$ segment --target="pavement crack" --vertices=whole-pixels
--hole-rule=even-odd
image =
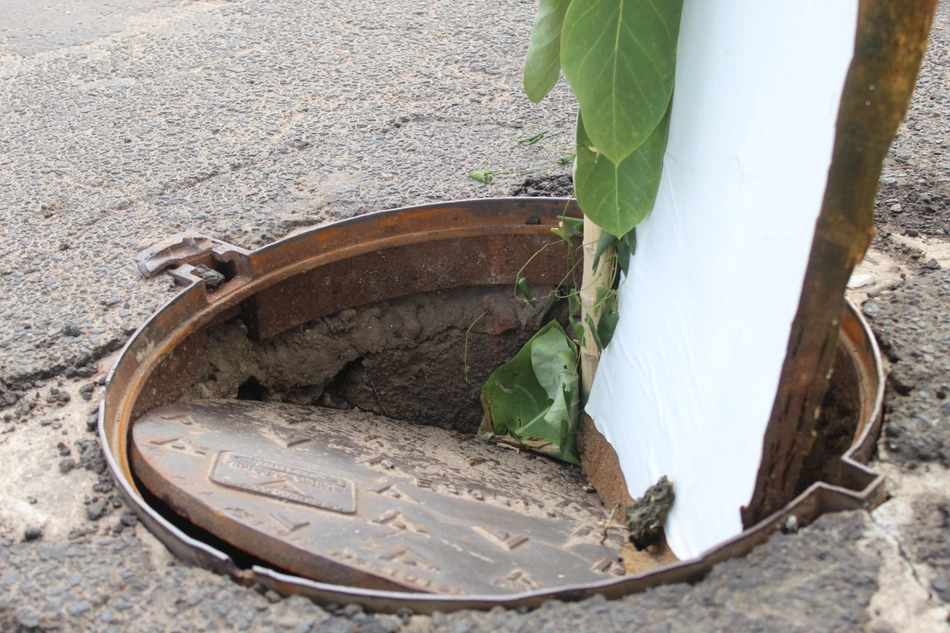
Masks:
[[[884,539],[892,545],[903,563],[909,571],[911,577],[914,581],[926,594],[928,600],[934,600],[933,592],[928,587],[919,573],[917,567],[908,553],[900,539],[889,531],[888,527],[876,518],[872,512],[872,522]]]

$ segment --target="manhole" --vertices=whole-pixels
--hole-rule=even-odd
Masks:
[[[615,597],[665,583],[699,580],[715,563],[747,553],[791,518],[804,525],[823,512],[867,507],[881,500],[881,478],[860,464],[870,457],[878,429],[883,385],[879,356],[865,323],[850,304],[843,314],[833,395],[839,415],[824,422],[827,433],[848,437],[838,453],[810,467],[799,498],[737,537],[692,560],[672,563],[658,551],[654,560],[620,562],[624,536],[610,528],[609,512],[573,468],[473,439],[479,416],[478,390],[464,382],[510,355],[538,326],[539,313],[513,300],[511,288],[520,270],[536,288],[557,284],[564,275],[564,254],[547,245],[558,215],[578,212],[567,200],[522,198],[447,203],[372,214],[307,231],[252,252],[199,236],[180,236],[144,254],[139,265],[148,275],[169,266],[184,289],[132,337],[110,373],[100,426],[109,462],[130,505],[173,552],[185,559],[284,593],[301,593],[323,602],[359,602],[375,610],[412,609],[417,612],[495,606],[536,606],[550,598],[577,599],[599,593]],[[609,447],[588,427],[586,469],[611,471]]]

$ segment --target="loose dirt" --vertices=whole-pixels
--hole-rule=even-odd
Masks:
[[[490,289],[467,288],[445,293],[415,295],[341,312],[259,342],[249,338],[247,328],[238,319],[215,327],[208,333],[208,368],[205,377],[185,393],[184,399],[233,398],[359,409],[402,420],[474,434],[482,419],[479,391],[491,372],[514,355],[539,326],[543,305],[536,308],[514,299],[512,287]],[[538,287],[536,292],[542,296],[551,289]]]

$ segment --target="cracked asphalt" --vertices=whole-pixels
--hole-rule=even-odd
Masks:
[[[942,1],[914,104],[885,167],[879,214],[882,236],[868,260],[894,279],[862,289],[860,299],[892,365],[885,430],[874,467],[887,475],[892,498],[876,511],[826,516],[793,534],[779,533],[748,557],[720,565],[696,586],[673,585],[616,601],[552,602],[531,613],[497,610],[424,616],[367,614],[353,604],[321,608],[301,598],[285,598],[182,564],[143,529],[116,496],[90,426],[91,409],[101,396],[103,373],[130,332],[172,295],[167,276],[143,281],[133,265],[134,254],[163,236],[190,229],[251,249],[307,226],[377,210],[439,200],[506,195],[522,185],[524,175],[499,175],[488,185],[466,177],[533,123],[551,129],[550,142],[509,148],[491,162],[498,170],[551,166],[569,144],[575,109],[563,83],[541,106],[530,105],[520,90],[520,73],[535,2],[442,0],[347,3],[322,1],[8,0],[0,4],[0,218],[0,485],[0,630],[5,631],[443,631],[860,631],[946,631],[950,600],[950,320],[950,275],[941,266],[948,226],[940,226],[950,174],[941,157],[948,140],[947,34],[950,3]]]

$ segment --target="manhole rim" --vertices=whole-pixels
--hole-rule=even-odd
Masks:
[[[783,508],[737,536],[710,549],[698,557],[634,575],[515,594],[453,596],[434,594],[415,594],[327,584],[287,574],[259,565],[241,569],[227,554],[182,532],[147,503],[132,481],[127,441],[133,407],[148,377],[166,353],[176,348],[188,335],[208,325],[248,297],[273,284],[320,265],[320,255],[304,247],[317,238],[364,231],[378,236],[370,243],[338,242],[352,254],[374,250],[382,244],[403,244],[424,238],[417,223],[440,219],[443,223],[433,234],[458,237],[485,231],[533,234],[549,230],[571,203],[564,198],[497,198],[428,204],[372,213],[300,232],[251,252],[218,242],[220,257],[250,266],[257,262],[260,273],[242,280],[240,271],[226,293],[211,301],[204,285],[185,263],[172,273],[185,287],[149,318],[129,339],[107,375],[106,395],[99,409],[99,433],[105,456],[123,497],[149,530],[179,557],[251,584],[258,583],[286,594],[301,593],[323,603],[358,602],[378,612],[409,608],[418,613],[475,608],[537,606],[550,599],[575,600],[601,594],[613,599],[663,584],[698,581],[717,563],[748,553],[794,516],[805,525],[824,512],[876,507],[883,499],[883,477],[864,466],[874,451],[883,405],[884,377],[880,353],[870,328],[855,306],[846,300],[842,320],[842,340],[856,366],[862,398],[861,431],[841,459],[843,478],[850,482],[847,488],[818,481]],[[409,233],[399,233],[406,226],[417,228]],[[460,225],[458,215],[466,216]]]

